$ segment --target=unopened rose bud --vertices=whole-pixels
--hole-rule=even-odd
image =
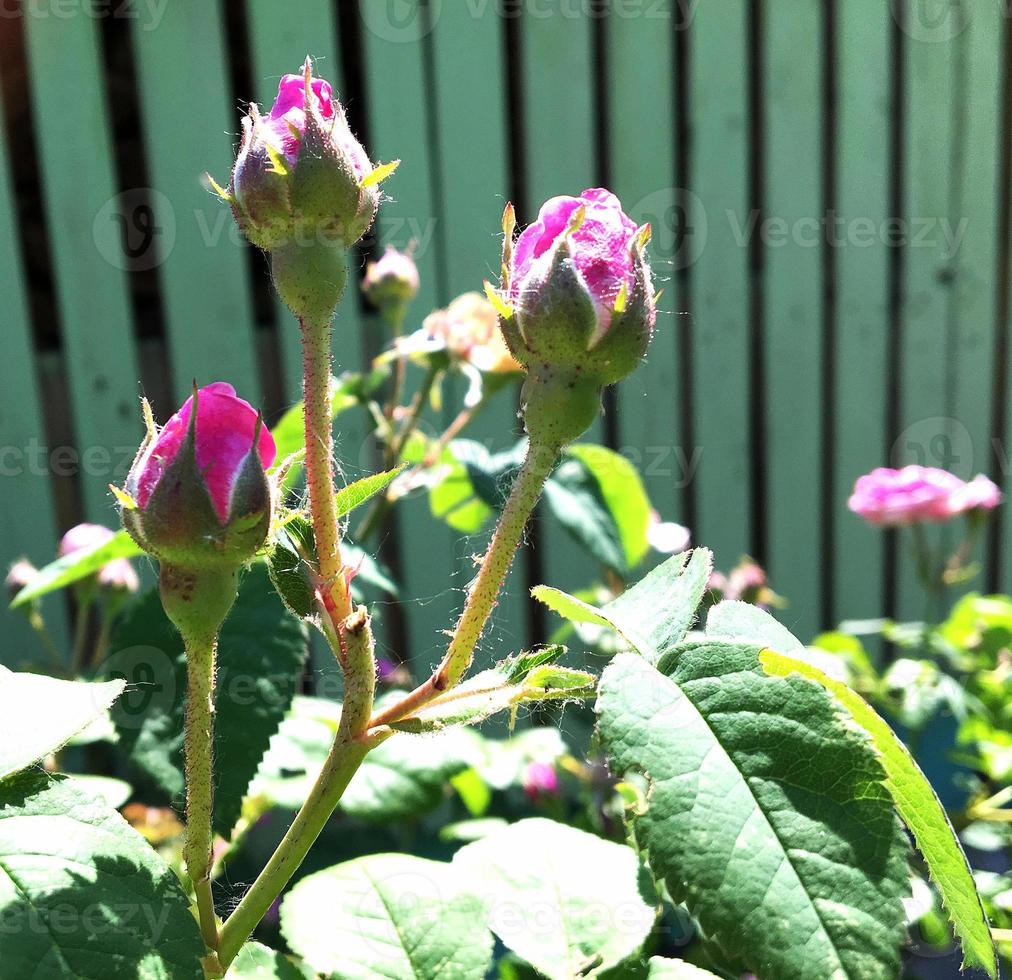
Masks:
[[[252,243],[268,250],[297,239],[341,240],[348,248],[360,239],[371,225],[381,196],[378,187],[366,181],[375,168],[350,129],[341,103],[334,97],[329,82],[313,77],[308,59],[302,73],[282,76],[275,102],[265,117],[254,104],[242,121],[243,137],[228,189],[236,220]]]
[[[580,197],[555,197],[544,204],[537,220],[512,243],[512,210],[508,207],[504,225],[506,236],[503,264],[506,279],[500,299],[503,332],[512,354],[529,372],[523,395],[526,425],[531,436],[561,444],[573,440],[589,427],[600,410],[600,390],[632,373],[645,354],[657,318],[651,271],[645,253],[650,226],[638,227],[623,211],[619,200],[606,189],[586,190]]]
[[[543,762],[532,761],[527,767],[523,780],[523,790],[528,799],[533,803],[539,802],[544,798],[558,795],[560,786],[557,772],[553,766]]]
[[[5,587],[9,596],[13,600],[21,590],[29,585],[38,574],[38,569],[25,558],[20,558],[12,564],[5,579]]]
[[[82,551],[91,551],[106,544],[114,538],[114,531],[104,526],[86,522],[74,526],[65,533],[58,546],[57,553],[58,557],[64,557]],[[129,560],[125,558],[117,558],[103,565],[96,574],[84,581],[88,586],[97,583],[103,590],[134,593],[138,591],[140,583],[137,574]]]
[[[108,528],[101,525],[85,522],[70,528],[62,537],[57,548],[57,557],[61,558],[80,551],[95,549],[109,542],[114,536],[114,532]]]
[[[256,411],[225,382],[216,382],[197,391],[157,434],[150,436],[137,455],[126,482],[126,498],[131,502],[122,508],[124,525],[140,546],[157,559],[182,567],[222,566],[238,567],[251,558],[266,540],[271,518],[271,491],[266,474],[276,455],[275,442]]]
[[[377,261],[368,263],[362,285],[362,289],[368,301],[377,309],[386,314],[403,309],[414,299],[420,288],[420,281],[417,267],[411,255],[388,246],[382,257]]]

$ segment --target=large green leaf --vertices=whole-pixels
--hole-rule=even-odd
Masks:
[[[712,554],[705,548],[674,556],[648,573],[641,581],[604,607],[596,608],[571,595],[545,586],[539,586],[532,590],[532,596],[572,622],[610,626],[652,663],[656,663],[662,653],[681,640],[692,625],[712,568]]]
[[[217,663],[215,737],[216,780],[214,806],[214,829],[228,837],[239,816],[242,799],[299,686],[307,645],[306,626],[284,606],[273,588],[264,563],[257,562],[244,574],[235,604],[221,631]],[[114,633],[108,669],[135,684],[141,682],[139,703],[124,697],[114,708],[113,714],[122,746],[132,761],[175,801],[181,801],[184,787],[182,749],[187,669],[180,639],[163,613],[156,591],[141,597],[125,614]]]
[[[647,980],[717,980],[716,975],[710,972],[680,960],[675,960],[658,957],[652,957],[649,962]]]
[[[20,607],[52,591],[63,588],[98,571],[103,566],[114,559],[135,557],[143,553],[141,549],[125,531],[120,531],[102,545],[89,549],[82,549],[67,555],[43,567],[27,586],[20,591],[11,603],[12,608]]]
[[[492,938],[485,926],[482,905],[468,889],[454,866],[402,854],[376,854],[350,861],[301,879],[284,899],[281,908],[282,931],[290,946],[317,972],[341,980],[482,980],[492,960]]]
[[[251,941],[244,945],[231,965],[226,975],[226,980],[308,980],[315,975],[306,969],[293,963],[291,959],[259,943]]]
[[[125,684],[122,680],[99,683],[72,682],[29,673],[15,673],[0,664],[0,716],[3,720],[3,735],[0,741],[0,780],[28,766],[59,748],[101,716],[123,691]]]
[[[763,977],[778,980],[875,980],[897,976],[905,920],[901,899],[907,888],[907,844],[884,783],[884,773],[866,736],[844,721],[825,690],[800,678],[770,678],[758,662],[761,647],[713,641],[685,644],[674,657],[661,648],[658,668],[635,654],[619,654],[603,673],[597,707],[600,733],[616,773],[641,772],[651,781],[647,812],[636,818],[636,836],[677,901],[683,901],[725,955]]]
[[[488,924],[504,944],[552,980],[565,980],[610,967],[638,951],[652,928],[657,911],[639,894],[639,862],[634,850],[551,820],[536,818],[519,822],[461,848],[452,860],[470,886],[482,894],[488,913]]]
[[[28,771],[5,782],[0,790],[0,973],[4,977],[67,980],[201,980],[204,949],[196,922],[175,876],[152,849],[113,809],[84,792],[72,779]]]
[[[597,482],[601,497],[618,530],[627,568],[635,568],[650,550],[647,535],[650,522],[651,505],[639,473],[634,465],[623,456],[606,447],[594,444],[578,443],[570,446],[565,450],[566,455],[578,459]]]
[[[870,736],[877,750],[887,777],[886,782],[901,816],[909,828],[937,886],[963,949],[965,965],[982,968],[992,977],[997,977],[996,954],[987,919],[965,855],[944,809],[934,791],[908,750],[885,721],[857,694],[843,683],[830,677],[811,664],[770,650],[764,650],[760,658],[767,673],[782,677],[798,674],[821,685],[835,697]]]

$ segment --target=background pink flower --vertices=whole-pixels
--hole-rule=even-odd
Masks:
[[[948,471],[937,468],[909,465],[901,469],[879,468],[858,478],[848,504],[852,511],[876,526],[893,527],[929,521],[940,522],[977,508],[991,509],[1001,501],[1001,495],[996,486],[983,475],[968,483]]]

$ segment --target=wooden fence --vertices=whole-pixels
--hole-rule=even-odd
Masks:
[[[297,333],[265,286],[262,261],[236,238],[227,210],[201,185],[201,173],[228,174],[242,101],[271,102],[281,73],[296,70],[308,51],[337,86],[374,159],[403,159],[377,226],[379,243],[416,243],[423,284],[419,313],[479,285],[497,270],[501,208],[511,198],[526,222],[547,196],[607,183],[637,219],[653,221],[656,269],[666,285],[656,339],[645,367],[620,387],[595,435],[641,463],[650,495],[663,517],[685,522],[726,568],[747,551],[768,565],[774,587],[792,600],[783,617],[804,636],[843,617],[917,613],[915,591],[895,541],[862,525],[844,506],[853,478],[875,465],[911,460],[947,466],[965,476],[984,470],[1008,487],[1009,33],[1008,0],[312,0],[21,0],[6,0],[0,21],[0,73],[5,109],[0,175],[0,293],[4,298],[0,433],[2,557],[48,561],[57,533],[80,518],[115,523],[107,484],[121,478],[139,434],[137,396],[144,387],[164,417],[197,380],[230,379],[243,394],[277,409],[297,392]],[[431,659],[460,596],[462,557],[481,548],[435,523],[422,500],[408,505],[396,541],[414,657]],[[566,589],[588,585],[587,561],[552,527],[544,527],[534,554],[515,571],[502,611],[497,644],[514,647],[545,626],[521,612],[525,585],[541,578]],[[337,353],[352,368],[375,350],[379,333],[351,289],[340,312]],[[996,522],[984,556],[984,584],[1009,588],[1012,521]],[[508,446],[516,424],[506,401],[482,419],[475,436]],[[342,431],[340,451],[349,477],[369,463],[363,428]],[[8,618],[8,644],[21,642],[20,626]]]

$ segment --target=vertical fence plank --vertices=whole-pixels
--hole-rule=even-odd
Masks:
[[[900,405],[897,437],[892,453],[895,464],[914,463],[963,471],[968,462],[964,452],[955,448],[951,401],[953,257],[943,229],[954,226],[952,212],[954,180],[953,136],[955,116],[966,108],[955,103],[954,79],[960,32],[955,37],[939,35],[922,0],[908,0],[903,27],[907,72],[904,82],[906,117],[904,232],[904,279],[902,297],[900,375]],[[902,532],[897,546],[905,551],[898,557],[897,614],[904,619],[921,619],[930,611],[909,555],[910,533]]]
[[[316,74],[331,81],[336,93],[344,102],[347,88],[337,48],[337,33],[332,0],[304,0],[295,6],[280,4],[273,0],[247,0],[254,95],[264,111],[272,104],[282,75],[297,72],[307,54],[313,57]],[[363,349],[359,286],[360,274],[358,252],[350,258],[348,287],[337,312],[334,344],[340,356],[337,370],[356,370],[365,363],[366,354]],[[301,398],[301,345],[298,327],[286,305],[277,297],[279,336],[286,397],[293,403]],[[342,437],[357,447],[365,437],[365,427],[352,422],[355,431],[348,430],[349,421],[342,419]],[[357,115],[361,108],[352,106],[348,109],[353,132]]]
[[[688,258],[675,181],[674,18],[680,16],[676,2],[670,1],[633,8],[635,13],[623,13],[621,5],[613,8],[607,26],[609,78],[608,82],[612,187],[637,223],[650,222],[653,233],[650,249],[657,288],[664,290],[659,309],[655,335],[645,363],[619,387],[620,450],[639,465],[652,504],[666,520],[681,518],[680,455],[687,447],[680,446],[678,322],[679,294],[674,277]]]
[[[422,286],[406,329],[415,329],[423,316],[440,302],[436,237],[439,221],[433,195],[436,180],[428,127],[432,94],[426,88],[423,41],[430,26],[421,0],[395,6],[360,0],[359,9],[362,21],[373,159],[402,159],[402,165],[384,188],[392,199],[382,204],[377,225],[378,242],[404,249],[414,240]],[[454,567],[454,534],[430,515],[425,495],[404,501],[398,505],[403,594],[411,646],[410,658],[417,674],[437,663],[446,639],[440,631],[451,628],[458,597],[449,586]],[[428,414],[424,424],[431,429],[442,422]],[[409,366],[409,373],[417,380],[418,369]]]
[[[889,251],[882,239],[889,211],[889,128],[890,120],[889,61],[891,18],[879,0],[846,0],[837,4],[838,30],[837,213],[841,243],[836,249],[837,304],[836,315],[836,387],[833,405],[835,455],[830,505],[835,509],[833,553],[823,558],[834,563],[834,609],[837,619],[877,617],[883,614],[883,533],[849,512],[845,505],[857,476],[888,463],[884,434],[886,391],[893,380],[886,377]]]
[[[151,200],[163,250],[160,270],[176,396],[185,397],[194,378],[201,384],[220,379],[231,381],[242,396],[257,404],[261,391],[257,377],[252,312],[242,240],[228,207],[202,184],[205,171],[223,183],[231,168],[239,127],[239,112],[232,102],[226,68],[225,43],[218,1],[194,4],[164,3],[154,21],[135,23],[133,37],[138,59],[138,79],[152,185]]]
[[[768,564],[772,582],[791,602],[782,615],[800,637],[809,638],[818,627],[820,610],[821,418],[824,407],[821,388],[822,328],[821,245],[822,241],[821,142],[822,106],[820,0],[769,0],[764,35],[766,41],[765,110],[767,159],[765,200],[768,232],[764,235],[765,275],[765,317],[768,480]]]
[[[97,21],[80,8],[70,17],[41,16],[24,18],[46,210],[70,385],[84,512],[90,519],[110,525],[115,519],[108,483],[122,480],[142,433],[130,309],[121,241],[108,119],[105,102]],[[67,92],[74,92],[73,111],[68,111]]]
[[[595,184],[592,39],[592,24],[587,8],[564,4],[539,9],[524,7],[521,25],[527,199],[518,212],[522,226],[531,223],[543,201],[558,195],[577,195]],[[588,586],[599,575],[596,567],[592,572],[586,555],[542,508],[544,530],[540,539],[543,575],[549,584],[570,591]],[[599,420],[580,440],[599,443],[603,441],[603,426]]]
[[[953,212],[960,241],[956,251],[954,370],[953,420],[968,432],[969,457],[965,462],[966,476],[991,471],[995,448],[992,444],[992,387],[987,380],[993,377],[997,285],[995,276],[997,245],[998,210],[1002,197],[998,173],[1001,102],[1001,67],[1005,22],[1011,11],[1005,0],[989,0],[964,5],[967,22],[960,61],[961,97],[956,121],[963,131],[954,135],[962,169],[957,178],[959,199]],[[984,589],[982,576],[967,584],[970,588]],[[985,547],[980,552],[982,569],[989,566]]]
[[[689,93],[693,138],[689,176],[698,214],[688,232],[699,255],[692,267],[693,300],[692,343],[695,442],[689,453],[696,469],[692,485],[697,517],[693,540],[714,550],[717,566],[726,570],[752,547],[750,427],[750,342],[748,246],[749,205],[747,4],[742,0],[719,4],[698,4],[692,21]]]
[[[39,464],[34,447],[44,444],[44,428],[34,364],[26,291],[28,287],[18,249],[13,196],[6,143],[0,144],[0,293],[5,297],[4,355],[12,369],[5,371],[0,393],[0,539],[3,543],[0,572],[6,576],[9,563],[23,555],[39,567],[53,559],[57,538],[50,468]],[[40,660],[40,647],[23,614],[9,610],[5,600],[0,617],[5,642],[0,649],[0,663],[14,669],[24,662]],[[45,615],[56,642],[61,646],[66,637],[65,608],[59,598],[45,602]]]
[[[481,292],[484,279],[499,283],[501,243],[500,220],[506,200],[511,152],[507,139],[503,22],[496,5],[475,6],[467,3],[443,4],[432,34],[434,70],[434,104],[438,107],[436,144],[440,161],[441,238],[446,259],[445,275],[450,297],[469,291]],[[525,593],[522,565],[514,564],[497,605],[489,633],[483,641],[477,667],[519,650],[525,639]],[[515,393],[513,388],[498,393],[462,434],[464,438],[475,439],[494,452],[512,446],[517,439]],[[482,551],[488,532],[460,542],[458,557],[466,568],[470,553]],[[481,164],[476,167],[474,147],[480,147]],[[458,405],[448,406],[454,413]]]

